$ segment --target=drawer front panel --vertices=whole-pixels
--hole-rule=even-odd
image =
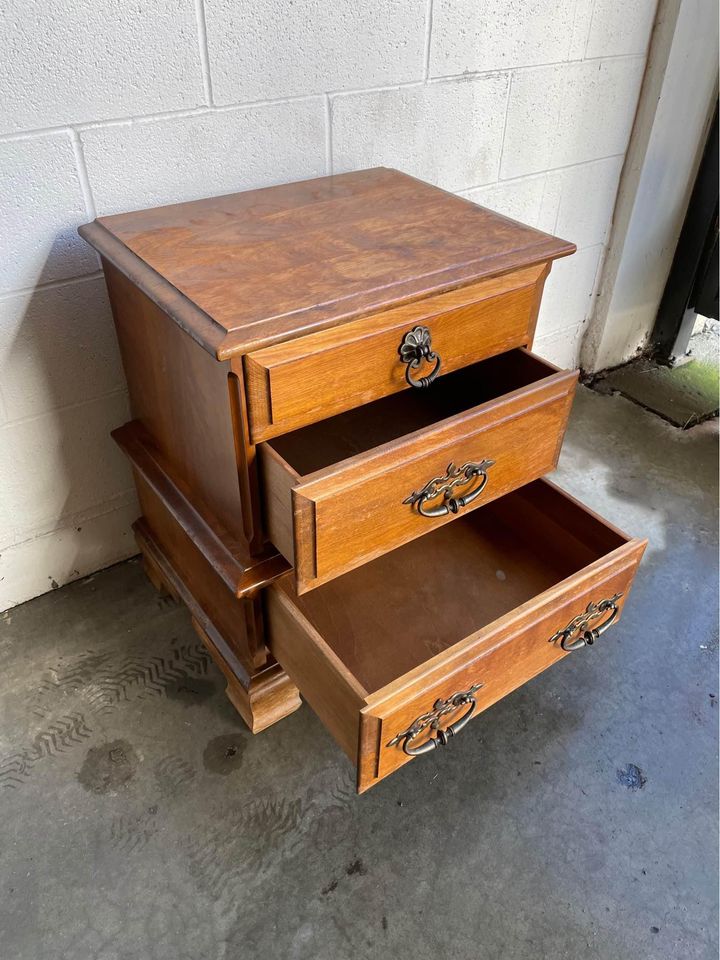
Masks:
[[[410,387],[399,349],[405,335],[418,324],[429,328],[432,348],[440,359],[438,374],[442,375],[479,360],[531,342],[544,280],[549,268],[544,264],[438,295],[328,330],[269,347],[245,356],[251,437],[254,444]],[[432,364],[423,362],[412,376],[416,379],[431,372]]]
[[[577,376],[562,373],[540,388],[498,403],[492,408],[466,414],[437,429],[421,432],[370,457],[347,461],[328,476],[302,483],[293,490],[295,563],[298,593],[303,593],[418,537],[554,469],[567,422]],[[483,475],[450,477],[455,505],[451,510],[442,494],[429,500],[418,496],[431,480],[447,476],[448,464],[455,464],[455,473],[469,462],[483,466],[487,479],[479,493]]]
[[[430,711],[438,700],[446,700],[456,693],[469,690],[473,685],[483,684],[473,695],[476,702],[474,714],[478,714],[567,655],[558,641],[548,642],[553,636],[586,610],[588,605],[620,595],[616,603],[621,609],[631,585],[642,550],[637,552],[592,582],[570,583],[558,596],[501,631],[494,640],[484,640],[478,649],[471,649],[458,663],[430,671],[421,693],[416,692],[417,683],[384,706],[366,708],[366,713],[376,719],[377,749],[374,777],[371,764],[366,764],[368,786],[391,773],[412,758],[403,749],[402,740],[390,746],[394,738],[410,728],[416,719]],[[441,728],[458,719],[468,707],[462,704],[454,714],[447,714],[440,722]],[[428,733],[423,733],[411,742],[411,749],[428,739]],[[593,656],[593,648],[583,648],[574,655]]]

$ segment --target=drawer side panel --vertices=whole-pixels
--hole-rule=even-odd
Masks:
[[[280,585],[273,585],[266,592],[265,617],[268,647],[273,655],[297,686],[323,724],[354,763],[358,763],[359,713],[365,703],[365,692],[325,643],[309,622],[291,601]]]

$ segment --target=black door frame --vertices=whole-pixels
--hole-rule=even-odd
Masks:
[[[716,106],[702,158],[671,268],[658,311],[650,342],[651,353],[658,361],[669,363],[685,354],[697,311],[709,310],[717,304],[718,181],[718,110]]]

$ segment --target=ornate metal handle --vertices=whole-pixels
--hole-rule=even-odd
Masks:
[[[388,743],[388,747],[395,746],[401,743],[405,753],[414,756],[430,752],[436,748],[447,744],[450,738],[459,733],[468,722],[475,711],[476,703],[474,695],[484,684],[476,683],[471,686],[469,690],[455,693],[445,700],[439,698],[435,703],[432,710],[416,718],[408,729],[395,735]],[[442,718],[467,704],[468,708],[459,719],[441,730],[439,725]],[[417,746],[412,746],[413,741],[427,728],[437,731],[437,736],[429,739]]]
[[[559,640],[563,650],[570,652],[587,645],[592,645],[615,621],[619,612],[617,602],[622,596],[621,592],[610,598],[602,600],[598,603],[590,602],[585,611],[577,616],[564,628],[558,631],[547,641],[554,644]],[[593,628],[591,624],[604,617],[609,611],[609,615],[600,625]]]
[[[406,364],[405,375],[407,383],[412,387],[421,388],[429,386],[435,379],[439,372],[441,364],[441,357],[432,351],[431,337],[430,330],[424,326],[417,326],[404,335],[399,349],[400,359]],[[411,371],[419,368],[423,360],[430,363],[435,363],[430,375],[420,377],[418,380],[413,379]]]
[[[404,504],[417,505],[418,512],[423,516],[430,518],[442,517],[450,513],[457,513],[459,509],[472,503],[482,492],[488,480],[487,471],[496,462],[490,459],[479,462],[469,462],[458,468],[451,461],[445,475],[431,479],[421,490],[413,492],[403,500]],[[469,483],[480,477],[478,484],[462,496],[456,497],[453,492],[456,487]],[[425,504],[442,495],[443,502],[435,506],[429,507]]]

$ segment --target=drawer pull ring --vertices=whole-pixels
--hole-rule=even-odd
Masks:
[[[474,695],[484,684],[476,682],[468,690],[452,694],[448,699],[437,699],[431,711],[416,718],[408,729],[396,735],[386,746],[395,746],[401,743],[405,753],[411,756],[415,756],[430,752],[439,746],[443,746],[467,724],[476,709],[476,700]],[[469,706],[459,719],[441,730],[439,725],[442,718],[465,705]],[[418,746],[413,746],[413,741],[427,728],[437,732],[437,736],[432,736]]]
[[[482,492],[488,480],[487,471],[496,462],[490,459],[479,462],[468,462],[457,468],[451,461],[444,475],[430,480],[421,490],[413,492],[403,500],[403,504],[417,505],[418,513],[431,519],[457,513],[459,509],[472,503]],[[469,491],[461,496],[454,496],[455,488],[472,482],[479,478],[479,482]],[[439,504],[428,507],[427,503],[441,496],[444,500]]]
[[[590,602],[585,611],[574,618],[565,628],[558,631],[547,642],[556,643],[559,639],[562,649],[569,652],[577,650],[584,646],[593,644],[615,621],[619,612],[617,602],[623,594],[619,593],[610,598],[602,600],[598,603]],[[590,625],[605,617],[599,626],[594,627]],[[609,612],[609,616],[604,616]]]
[[[405,373],[406,381],[411,387],[422,388],[429,386],[435,379],[439,372],[441,364],[441,357],[432,351],[431,334],[429,329],[424,326],[417,326],[405,334],[399,349],[401,361],[406,364]],[[428,376],[423,376],[416,380],[412,376],[411,371],[419,368],[423,360],[429,363],[434,363],[434,367]]]

